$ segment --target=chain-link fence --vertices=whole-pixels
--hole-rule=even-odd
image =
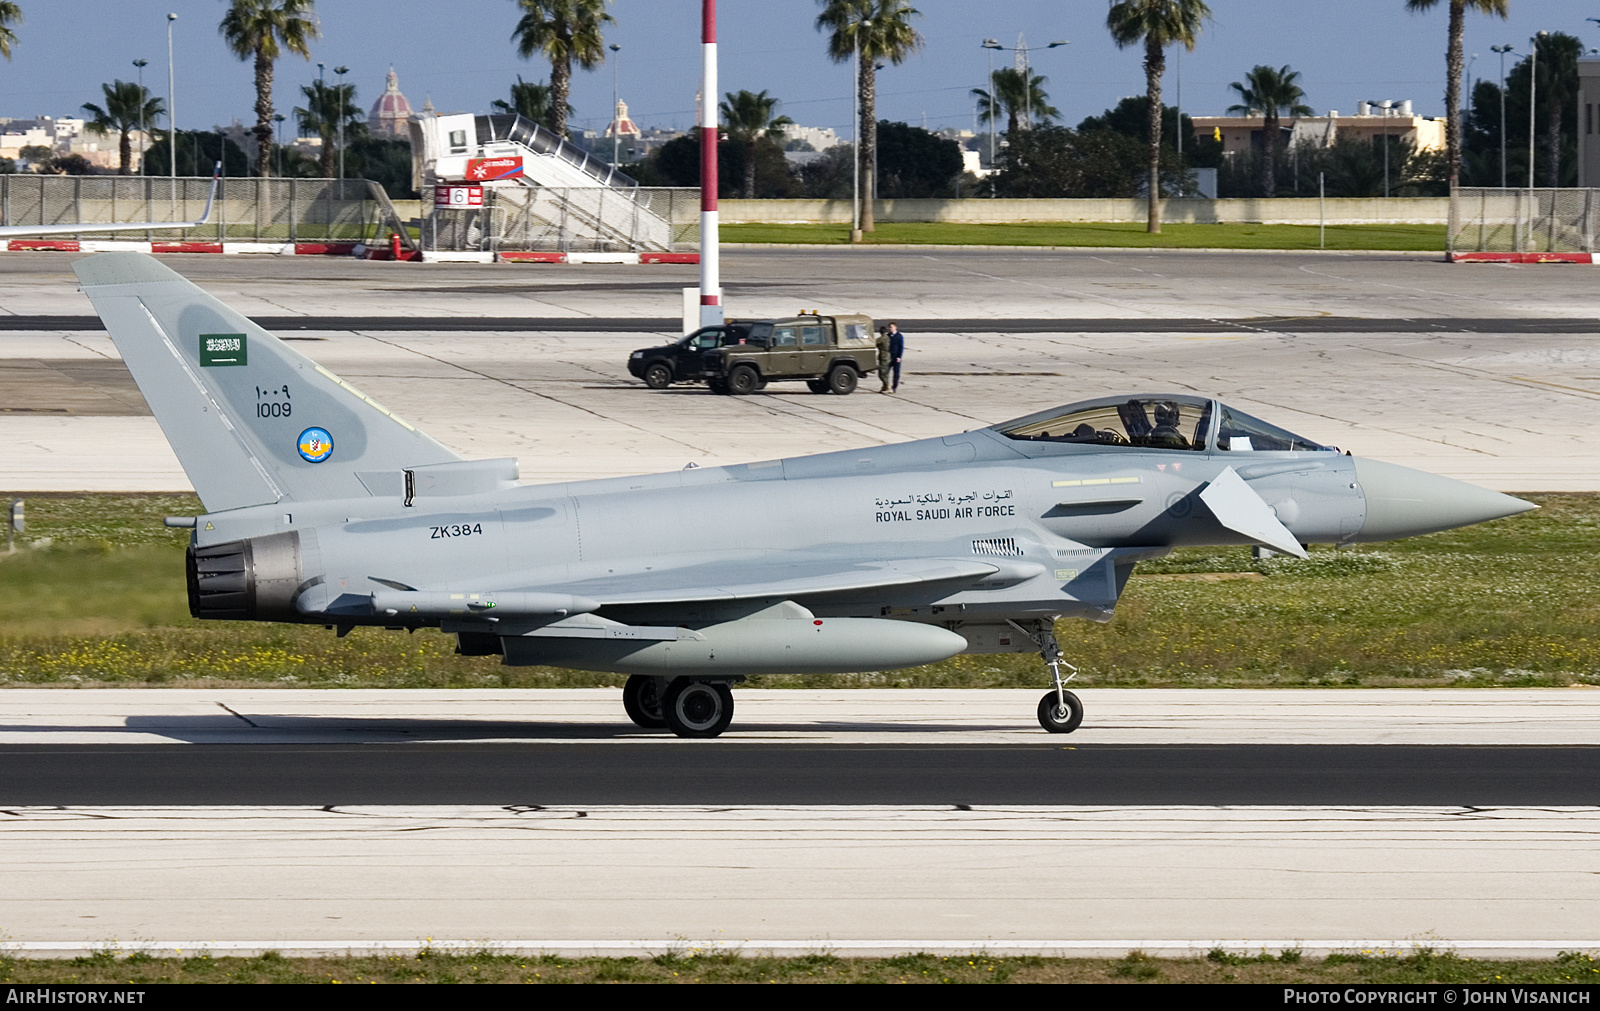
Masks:
[[[422,224],[422,246],[425,250],[461,252],[544,251],[579,252],[685,251],[697,248],[700,192],[694,188],[543,187],[485,187],[482,207],[462,208],[436,207]],[[423,190],[425,206],[433,201],[432,190]]]
[[[1450,208],[1449,252],[1594,253],[1597,214],[1600,210],[1600,191],[1592,189],[1539,189],[1457,188]]]
[[[401,234],[407,247],[416,247],[382,187],[366,179],[221,179],[209,222],[188,230],[162,229],[123,232],[126,237],[196,241],[361,242],[386,245],[389,233]],[[185,221],[197,219],[203,212],[212,181],[209,177],[145,177],[0,174],[0,217],[5,224],[22,226]],[[105,237],[103,233],[88,233],[88,237]]]

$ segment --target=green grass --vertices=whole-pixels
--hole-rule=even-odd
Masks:
[[[1298,952],[1239,954],[1216,949],[1207,958],[1159,959],[1135,951],[1119,959],[996,957],[980,952],[955,957],[916,953],[883,958],[842,958],[827,953],[783,958],[730,951],[667,952],[654,957],[574,958],[498,954],[494,951],[442,952],[425,948],[415,953],[368,957],[288,958],[271,951],[255,958],[213,957],[203,952],[184,957],[161,957],[140,951],[128,956],[108,950],[71,960],[0,958],[0,983],[36,984],[53,983],[134,985],[164,983],[766,983],[1137,983],[1406,984],[1429,983],[1480,984],[1591,984],[1600,980],[1600,969],[1589,955],[1575,952],[1538,960],[1475,960],[1432,950],[1335,954],[1322,959],[1301,958]]]
[[[1150,235],[1141,223],[1055,223],[975,224],[917,222],[879,224],[876,231],[865,235],[865,244],[907,244],[1156,248],[1194,248],[1306,250],[1319,248],[1319,229],[1315,226],[1243,224],[1165,224],[1160,234]],[[1327,250],[1445,251],[1445,225],[1335,225],[1326,227]],[[719,235],[727,243],[754,243],[849,244],[848,226],[813,224],[723,224]]]
[[[1488,524],[1358,550],[1315,549],[1306,562],[1279,557],[1257,564],[1246,549],[1187,549],[1139,567],[1109,624],[1064,621],[1057,630],[1068,659],[1082,670],[1076,683],[1088,686],[1558,686],[1600,683],[1600,495],[1530,495],[1542,509]],[[501,666],[496,658],[454,656],[454,639],[427,629],[414,634],[362,628],[341,641],[320,626],[194,621],[186,611],[182,548],[188,532],[162,528],[161,515],[195,513],[194,499],[167,496],[29,496],[27,548],[0,557],[0,684],[260,684],[379,687],[544,687],[620,685],[618,675]],[[909,670],[845,675],[756,677],[751,687],[1037,687],[1045,680],[1036,655],[971,655]]]

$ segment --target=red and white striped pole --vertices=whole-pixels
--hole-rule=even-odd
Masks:
[[[718,186],[717,143],[718,139],[717,62],[715,0],[702,0],[702,81],[699,123],[701,139],[700,286],[700,326],[722,325],[725,318],[719,279]]]

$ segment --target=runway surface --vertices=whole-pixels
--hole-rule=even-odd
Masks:
[[[1040,692],[1019,690],[741,690],[733,728],[716,741],[687,741],[625,722],[615,689],[402,691],[157,689],[93,691],[10,689],[0,696],[0,804],[757,804],[1414,805],[1597,804],[1600,798],[1600,693],[1592,690],[1096,690],[1085,693],[1086,723],[1071,735],[1046,735],[1031,717]]]
[[[648,804],[701,805],[1313,805],[1563,806],[1600,804],[1600,748],[1401,746],[1169,746],[1157,748],[1105,745],[971,746],[708,744],[704,742],[631,745],[346,745],[70,747],[14,746],[0,750],[0,805],[313,805],[475,804],[528,806]]]

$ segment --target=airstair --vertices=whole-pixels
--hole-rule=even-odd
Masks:
[[[425,194],[434,193],[433,207],[422,228],[424,249],[496,251],[534,249],[621,251],[668,251],[674,247],[674,216],[672,194],[641,188],[634,179],[554,133],[517,114],[483,115],[415,116],[411,121],[414,187]]]

